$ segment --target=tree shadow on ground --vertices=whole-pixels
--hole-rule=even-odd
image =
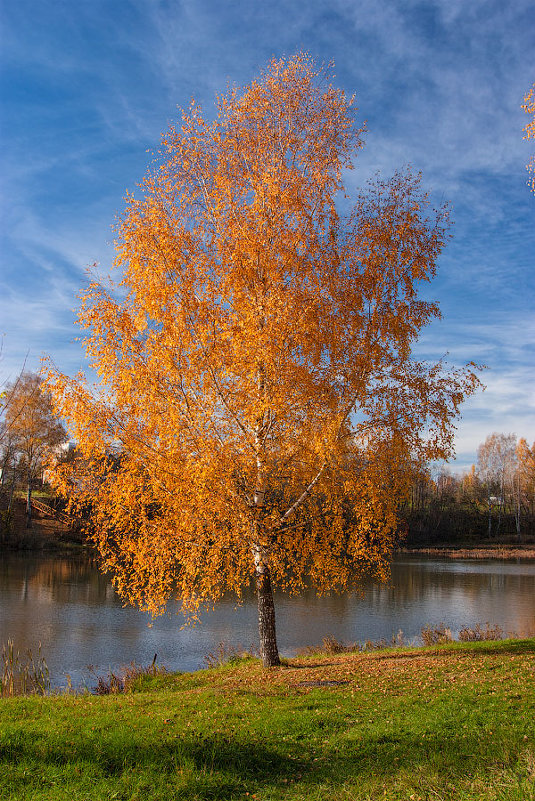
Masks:
[[[475,735],[465,736],[454,730],[429,735],[425,740],[411,732],[400,730],[388,735],[359,737],[358,729],[353,729],[338,741],[337,747],[315,751],[316,744],[305,739],[289,748],[284,744],[285,753],[262,743],[259,735],[256,742],[243,742],[230,736],[181,736],[162,742],[144,742],[141,737],[119,738],[105,735],[97,740],[84,740],[67,744],[58,738],[35,738],[22,732],[0,750],[0,764],[26,786],[31,775],[43,777],[49,771],[64,769],[74,783],[81,772],[80,766],[89,766],[96,780],[104,781],[110,779],[120,783],[128,797],[140,775],[155,776],[162,793],[155,787],[151,798],[230,799],[243,796],[246,789],[254,792],[276,787],[281,789],[291,783],[312,789],[319,784],[337,786],[341,780],[351,783],[366,779],[389,780],[399,772],[410,773],[432,764],[434,773],[447,773],[453,781],[467,774],[480,772],[495,759],[490,750],[487,758],[480,739]]]
[[[487,655],[518,654],[535,654],[535,638],[529,639],[496,641],[491,646],[488,641],[459,644],[453,649],[439,647],[435,650],[428,650],[424,649],[420,650],[391,652],[382,654],[378,651],[374,656],[379,660],[407,660],[425,657],[430,659],[434,657],[445,659],[453,658],[458,655],[475,657],[483,657]]]
[[[270,784],[274,781],[304,771],[306,760],[291,758],[259,743],[244,743],[228,737],[210,736],[185,736],[177,735],[176,739],[151,743],[142,741],[138,735],[127,738],[107,737],[66,743],[57,737],[36,739],[19,731],[16,737],[0,746],[0,773],[17,773],[13,769],[20,768],[22,786],[27,786],[29,774],[39,774],[41,783],[47,772],[63,768],[73,775],[81,775],[89,766],[95,779],[114,779],[129,784],[128,777],[134,778],[144,773],[158,777],[159,784],[166,783],[169,788],[169,797],[164,793],[161,798],[174,798],[170,788],[177,789],[177,776],[181,782],[180,798],[210,799],[242,796],[245,787]],[[12,790],[17,789],[11,778]],[[186,792],[190,786],[191,796]]]

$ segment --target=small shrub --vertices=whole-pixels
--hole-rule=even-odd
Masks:
[[[421,636],[424,646],[429,646],[453,642],[453,638],[451,630],[442,623],[434,627],[426,626],[421,631]]]
[[[365,641],[362,651],[371,651],[382,650],[387,648],[392,647],[390,642],[388,642],[384,637],[379,640],[373,641],[369,639]]]
[[[235,665],[247,660],[253,659],[255,655],[252,648],[246,651],[241,645],[235,646],[230,645],[224,642],[220,642],[215,650],[203,657],[204,667],[209,668],[214,668],[221,667],[225,665]]]
[[[459,632],[459,641],[463,642],[478,641],[491,641],[503,639],[504,632],[499,625],[492,626],[487,622],[484,629],[478,624],[473,628],[465,626]]]
[[[390,641],[383,638],[377,641],[367,640],[363,644],[359,643],[353,643],[347,644],[336,639],[332,634],[324,637],[321,646],[308,646],[297,653],[305,655],[320,654],[333,655],[345,653],[353,653],[380,650],[394,647],[405,647],[404,635],[401,629],[396,634],[392,634]]]
[[[311,646],[307,646],[297,652],[300,655],[310,655],[319,654],[332,655],[355,652],[361,650],[360,646],[356,643],[346,644],[338,640],[333,635],[328,635],[322,639],[322,645]]]
[[[392,634],[391,643],[391,647],[397,647],[401,648],[405,646],[405,642],[403,630],[399,629],[397,634]]]
[[[355,649],[356,645],[349,645],[337,640],[333,635],[324,636],[322,643],[321,651],[328,655],[332,655],[349,652]]]
[[[153,677],[167,673],[166,667],[156,665],[157,654],[149,666],[142,666],[132,662],[126,666],[117,674],[111,671],[105,676],[96,676],[97,682],[92,691],[98,695],[104,695],[126,693],[142,689],[144,681],[147,677]],[[91,665],[88,670],[94,675],[94,669]]]
[[[98,695],[118,694],[125,691],[124,683],[123,679],[110,671],[107,676],[97,676],[97,683],[94,688],[94,692]]]

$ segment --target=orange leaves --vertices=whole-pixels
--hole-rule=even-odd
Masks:
[[[526,95],[522,107],[526,114],[530,115],[530,120],[524,128],[525,135],[524,139],[535,139],[535,85],[534,83],[531,89]],[[532,174],[529,183],[533,192],[535,192],[535,155],[533,155],[527,166],[528,171]]]
[[[288,60],[273,60],[261,77],[242,90],[234,89],[218,100],[215,119],[208,123],[194,103],[163,139],[159,161],[144,180],[139,198],[129,198],[117,231],[116,267],[123,270],[117,298],[96,283],[85,293],[79,322],[87,329],[86,349],[102,381],[94,393],[79,380],[51,377],[59,408],[71,421],[81,456],[71,477],[72,492],[92,513],[96,542],[124,597],[156,613],[175,594],[192,610],[230,590],[238,594],[254,573],[253,553],[261,552],[277,585],[299,590],[310,576],[322,591],[354,584],[365,570],[384,578],[397,527],[396,508],[407,490],[411,459],[444,457],[451,449],[451,428],[461,399],[474,391],[477,381],[470,370],[445,375],[441,366],[416,363],[410,349],[423,326],[439,314],[437,305],[419,298],[420,283],[431,279],[448,231],[447,210],[432,210],[416,176],[401,172],[358,193],[349,218],[337,213],[337,192],[343,191],[342,176],[361,146],[362,129],[355,125],[352,101],[329,83],[329,73],[302,54]]]
[[[7,385],[1,410],[4,418],[0,429],[1,443],[5,445],[6,466],[8,457],[16,455],[27,472],[33,477],[42,469],[45,460],[54,456],[55,449],[66,440],[65,431],[59,419],[54,413],[51,395],[46,389],[40,376],[30,372],[24,372],[13,382]]]

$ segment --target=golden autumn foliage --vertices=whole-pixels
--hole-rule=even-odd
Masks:
[[[527,124],[524,129],[525,134],[524,138],[535,140],[535,82],[530,91],[526,94],[522,108],[526,114],[530,115],[530,120]],[[535,192],[535,155],[532,156],[527,166],[530,177],[529,184],[533,192]]]
[[[524,510],[529,514],[535,514],[535,442],[533,442],[531,449],[524,438],[520,438],[516,447],[517,469],[516,484],[520,503]]]
[[[195,102],[163,137],[161,152],[144,180],[139,197],[130,196],[117,230],[116,266],[122,275],[116,289],[94,282],[83,295],[80,317],[87,355],[101,382],[93,389],[81,375],[71,379],[51,371],[48,382],[79,446],[79,460],[57,472],[56,481],[78,503],[91,507],[96,543],[122,597],[156,614],[175,596],[191,613],[230,590],[238,596],[255,577],[260,595],[271,595],[270,579],[278,588],[297,591],[309,580],[321,591],[351,588],[365,572],[385,579],[397,528],[396,509],[409,490],[412,461],[447,457],[452,450],[453,423],[461,403],[479,384],[471,367],[453,372],[416,360],[410,351],[423,326],[440,315],[437,304],[422,299],[418,288],[431,280],[449,228],[447,209],[432,210],[418,178],[405,171],[352,192],[350,211],[343,179],[362,143],[352,101],[329,83],[329,73],[302,54],[285,61],[273,61],[257,80],[218,99],[215,120],[209,123]],[[263,660],[272,664],[277,661],[276,647]]]
[[[59,419],[54,413],[51,395],[46,389],[40,376],[30,372],[22,372],[17,379],[6,386],[4,406],[0,409],[3,419],[0,425],[0,445],[3,451],[2,467],[4,470],[11,459],[18,463],[18,469],[25,475],[27,490],[27,525],[31,523],[31,497],[33,480],[39,477],[47,460],[66,439],[66,433]]]

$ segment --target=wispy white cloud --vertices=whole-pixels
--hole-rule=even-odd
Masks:
[[[462,406],[462,418],[458,421],[455,441],[457,457],[453,466],[458,472],[475,463],[477,448],[492,431],[507,433],[513,432],[531,442],[535,439],[535,317],[530,312],[516,315],[500,312],[493,308],[491,317],[478,316],[478,310],[474,310],[475,320],[468,314],[447,318],[436,325],[437,329],[446,329],[440,336],[436,331],[424,332],[415,350],[419,357],[433,360],[446,354],[438,347],[440,342],[447,346],[447,361],[452,365],[461,366],[472,360],[487,367],[479,375],[484,387]]]
[[[14,370],[26,352],[52,351],[65,370],[80,366],[80,347],[73,343],[72,310],[87,265],[100,260],[104,274],[113,258],[110,227],[127,188],[134,189],[167,123],[195,96],[211,115],[213,95],[224,91],[228,82],[245,85],[272,56],[288,55],[302,48],[321,60],[335,59],[336,83],[357,96],[359,119],[368,119],[367,144],[347,182],[350,189],[378,170],[388,174],[408,163],[421,171],[434,201],[451,200],[454,206],[455,238],[441,257],[439,276],[427,291],[441,300],[446,319],[424,332],[418,351],[432,358],[449,351],[455,363],[476,359],[490,365],[484,379],[489,389],[469,402],[457,436],[461,462],[491,430],[514,431],[529,438],[534,337],[531,309],[534,289],[532,254],[535,247],[534,200],[524,183],[528,149],[520,131],[525,123],[520,104],[533,79],[532,0],[469,2],[465,0],[406,0],[312,0],[304,6],[296,0],[274,0],[270,3],[208,0],[129,0],[71,4],[19,0],[4,11],[2,56],[8,91],[3,99],[3,265],[0,277],[0,331],[6,331],[0,377],[11,359]]]

